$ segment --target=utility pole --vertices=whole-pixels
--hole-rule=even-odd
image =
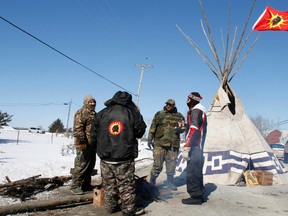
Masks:
[[[140,94],[142,83],[142,81],[144,73],[145,68],[153,68],[153,67],[152,65],[140,64],[135,64],[136,67],[141,67],[141,73],[139,85],[136,99],[136,106],[138,106],[138,105]]]
[[[68,112],[67,122],[66,127],[66,136],[69,137],[68,131],[69,121],[71,108],[72,100],[72,98],[69,103],[70,104],[66,104],[69,105]]]

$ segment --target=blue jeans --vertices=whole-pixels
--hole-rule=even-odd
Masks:
[[[203,194],[204,189],[203,180],[203,165],[204,163],[203,150],[198,148],[191,148],[191,149],[189,153],[190,160],[188,162],[187,160],[186,176],[186,180],[187,190],[188,194],[192,197],[201,197]]]

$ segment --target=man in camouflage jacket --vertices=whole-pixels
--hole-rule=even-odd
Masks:
[[[180,133],[185,131],[185,119],[183,115],[178,112],[173,99],[168,99],[165,106],[163,110],[157,112],[154,117],[149,131],[148,140],[148,145],[150,149],[153,147],[153,152],[154,162],[151,171],[150,183],[155,186],[156,180],[163,168],[163,164],[165,160],[166,165],[167,181],[167,187],[172,190],[178,190],[174,184],[174,179],[176,164],[176,160],[179,152],[180,142]]]
[[[90,141],[90,137],[91,125],[94,118],[96,114],[95,109],[96,105],[96,101],[91,95],[87,95],[84,99],[84,103],[83,107],[76,112],[74,118],[74,126],[73,130],[74,142],[76,149],[76,157],[74,163],[74,168],[71,169],[72,179],[71,192],[78,195],[90,190],[94,187],[91,184],[91,175],[96,163],[96,145],[91,145]]]

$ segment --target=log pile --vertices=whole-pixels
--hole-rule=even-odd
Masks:
[[[93,196],[94,192],[88,192],[83,195],[68,195],[57,197],[51,199],[26,202],[25,201],[32,196],[40,192],[48,191],[61,186],[72,178],[71,176],[64,176],[48,178],[40,178],[40,174],[39,175],[12,182],[7,176],[6,179],[8,183],[0,185],[0,196],[7,196],[15,198],[20,198],[23,202],[4,206],[0,206],[0,216],[5,215],[21,213],[26,212],[49,210],[49,209],[66,208],[82,205],[91,204],[93,201]],[[135,176],[136,186],[136,192],[137,200],[142,204],[151,202],[156,201],[161,201],[159,191],[153,186],[149,184],[146,179],[147,176],[141,177]]]
[[[22,201],[24,201],[28,199],[32,196],[44,191],[49,191],[61,186],[72,178],[71,176],[58,176],[50,178],[40,178],[41,174],[36,176],[31,177],[24,179],[18,180],[12,182],[6,175],[6,179],[8,183],[4,184],[0,184],[0,195],[14,198],[18,198]]]
[[[30,202],[25,202],[30,198],[38,193],[45,191],[49,191],[61,186],[66,182],[73,178],[70,176],[58,176],[50,178],[40,178],[41,175],[31,177],[15,181],[12,182],[7,176],[6,179],[8,183],[4,184],[0,184],[0,196],[4,196],[21,199],[21,203],[12,204],[4,206],[0,206],[0,216],[4,215],[20,213],[25,212],[38,211],[58,208],[62,207],[62,208],[88,204],[93,202],[93,198],[92,193],[88,193],[83,195],[77,195],[56,197],[51,199],[34,201]]]

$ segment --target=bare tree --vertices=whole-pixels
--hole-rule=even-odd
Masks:
[[[273,121],[270,120],[258,115],[259,116],[251,117],[250,118],[251,120],[255,126],[259,131],[262,135],[263,137],[267,137],[266,136],[271,129],[271,125],[273,125]]]

